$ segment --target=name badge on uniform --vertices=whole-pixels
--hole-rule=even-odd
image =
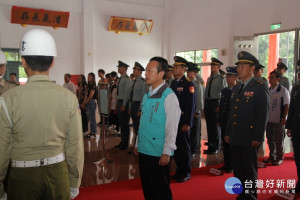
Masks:
[[[178,87],[177,90],[178,92],[182,92],[183,91],[183,87]]]
[[[192,93],[193,94],[195,90],[194,91],[194,86],[190,86],[189,89],[190,93]]]

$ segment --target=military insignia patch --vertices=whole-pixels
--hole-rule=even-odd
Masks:
[[[194,94],[192,93],[196,92],[194,90],[194,86],[190,86],[189,89],[190,93]]]
[[[239,54],[239,58],[243,57],[243,53],[241,52],[239,52],[238,56]]]

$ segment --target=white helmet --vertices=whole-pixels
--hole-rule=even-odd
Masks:
[[[4,55],[3,51],[0,50],[0,65],[5,64],[7,64],[6,56]]]
[[[23,38],[21,43],[20,52],[21,56],[52,56],[56,57],[57,53],[55,41],[53,37],[46,31],[41,29],[34,29],[29,31],[23,36]]]

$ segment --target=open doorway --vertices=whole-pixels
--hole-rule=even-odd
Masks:
[[[270,72],[276,69],[279,61],[283,63],[287,66],[288,70],[285,72],[284,76],[288,78],[290,83],[290,87],[295,80],[295,73],[297,67],[295,63],[298,58],[297,53],[299,48],[297,38],[297,30],[293,30],[291,31],[285,31],[274,33],[270,33],[256,34],[257,38],[258,48],[258,60],[265,68],[263,73],[263,77],[267,78]],[[287,89],[291,90],[291,87]]]

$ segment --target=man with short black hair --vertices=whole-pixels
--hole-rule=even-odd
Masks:
[[[53,84],[49,78],[49,71],[54,65],[54,59],[57,55],[55,42],[53,37],[46,31],[39,29],[32,29],[25,34],[22,39],[20,51],[22,63],[25,71],[28,76],[28,83],[5,92],[0,99],[0,197],[5,200],[5,194],[3,188],[2,182],[7,170],[8,163],[11,162],[11,169],[8,182],[8,199],[62,199],[67,200],[75,198],[78,194],[83,170],[84,154],[83,146],[82,127],[80,112],[76,96],[57,84]]]
[[[279,82],[281,75],[276,71],[272,71],[269,76],[269,81],[271,85],[269,89],[270,95],[270,105],[269,112],[268,121],[266,129],[266,133],[269,149],[270,150],[269,154],[269,158],[262,160],[266,163],[271,163],[274,165],[280,165],[283,163],[284,155],[283,145],[285,134],[284,129],[288,112],[290,99],[289,93],[287,89],[279,84]]]
[[[172,194],[170,186],[170,158],[176,148],[175,144],[179,119],[180,117],[180,109],[177,97],[164,80],[168,64],[164,58],[158,57],[153,57],[150,60],[146,68],[146,81],[148,85],[150,85],[149,91],[144,95],[142,103],[142,112],[139,131],[135,153],[139,152],[139,169],[144,196],[146,200],[172,200]]]
[[[233,87],[226,131],[225,141],[230,144],[233,170],[234,176],[240,180],[243,187],[243,191],[237,198],[237,200],[252,199],[257,199],[256,187],[250,188],[248,193],[245,192],[245,185],[250,182],[254,183],[257,179],[257,157],[258,147],[262,144],[266,127],[269,108],[269,93],[263,82],[253,78],[253,72],[258,61],[253,55],[245,51],[238,52],[237,70],[238,76],[241,82]]]
[[[17,77],[16,73],[12,72],[11,74],[10,72],[10,80],[9,81],[14,84],[19,85],[21,84],[18,82],[17,81]]]
[[[255,66],[255,69],[253,73],[254,73],[254,78],[263,82],[264,82],[264,83],[268,89],[269,86],[269,83],[267,79],[266,78],[262,76],[263,70],[265,67],[263,65],[259,64]]]
[[[65,81],[63,85],[63,87],[69,90],[75,94],[76,93],[76,89],[74,84],[75,83],[71,82],[71,75],[68,73],[64,75],[64,81]]]

